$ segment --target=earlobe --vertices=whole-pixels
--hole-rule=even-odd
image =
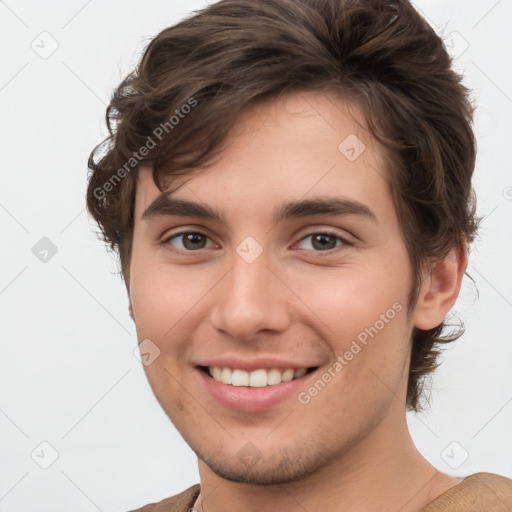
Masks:
[[[467,266],[467,242],[463,243],[453,248],[446,256],[443,260],[435,263],[430,273],[425,279],[422,286],[414,314],[414,324],[418,329],[427,330],[434,328],[441,324],[446,316],[457,300],[461,286],[463,276]]]

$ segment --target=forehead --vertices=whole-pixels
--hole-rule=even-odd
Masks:
[[[221,205],[223,209],[232,207],[234,214],[262,214],[268,204],[286,199],[297,199],[312,195],[319,196],[332,195],[335,190],[341,195],[368,202],[369,197],[382,203],[388,201],[384,165],[383,150],[364,128],[363,118],[357,106],[325,93],[302,92],[282,96],[251,106],[240,117],[231,131],[220,159],[214,166],[167,180],[169,187],[165,189],[166,193],[172,192],[174,196]],[[150,168],[141,167],[138,174],[136,202],[136,217],[140,219],[143,212],[161,193],[155,186]]]

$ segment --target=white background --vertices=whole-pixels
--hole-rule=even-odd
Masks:
[[[1,188],[0,193],[1,253],[0,278],[1,351],[0,366],[0,509],[4,512],[97,511],[125,511],[174,494],[199,481],[195,455],[182,440],[153,397],[139,361],[131,354],[137,342],[116,260],[95,237],[84,207],[88,154],[105,135],[104,114],[112,90],[138,60],[141,50],[157,32],[207,4],[204,0],[164,1],[8,0],[0,3]],[[466,281],[455,309],[466,323],[467,333],[447,352],[434,382],[431,410],[408,418],[419,450],[439,469],[460,476],[483,470],[512,477],[512,410],[511,333],[509,321],[512,314],[512,220],[512,69],[510,53],[512,46],[512,0],[421,0],[416,4],[447,40],[478,106],[475,129],[480,146],[475,179],[479,215],[487,215],[470,259],[469,271],[477,283],[480,299],[470,281]],[[43,264],[31,250],[42,237],[49,237],[59,252]],[[39,444],[46,440],[60,455],[48,469],[42,469],[31,457],[32,451],[51,458],[51,448]],[[59,43],[55,53],[43,60],[33,48],[43,37],[46,50]]]

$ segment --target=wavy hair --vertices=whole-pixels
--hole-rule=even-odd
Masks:
[[[460,75],[456,73],[442,40],[407,0],[221,0],[160,32],[147,46],[137,67],[118,86],[105,113],[109,135],[89,156],[88,210],[100,227],[102,239],[119,255],[122,275],[129,289],[129,266],[134,223],[134,204],[137,169],[140,164],[152,166],[154,182],[161,191],[163,180],[209,166],[221,152],[233,125],[245,109],[268,98],[303,90],[328,92],[350,100],[361,109],[368,131],[382,144],[387,163],[386,174],[413,271],[413,284],[407,301],[409,314],[417,302],[422,276],[433,260],[444,257],[450,249],[465,241],[469,244],[474,240],[480,219],[475,216],[476,203],[471,183],[477,149],[472,129],[473,107]],[[414,328],[407,394],[407,408],[419,411],[425,376],[437,368],[440,347],[461,337],[464,328],[445,334],[446,322],[428,331]]]

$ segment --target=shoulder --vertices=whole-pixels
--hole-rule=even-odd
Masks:
[[[157,503],[153,503],[129,512],[187,512],[191,509],[199,494],[200,490],[200,484],[195,484],[184,491],[178,494],[163,500]]]
[[[465,478],[462,482],[441,495],[423,510],[423,512],[505,512],[510,510],[512,506],[512,480],[508,478],[495,474],[489,473],[477,473]]]

